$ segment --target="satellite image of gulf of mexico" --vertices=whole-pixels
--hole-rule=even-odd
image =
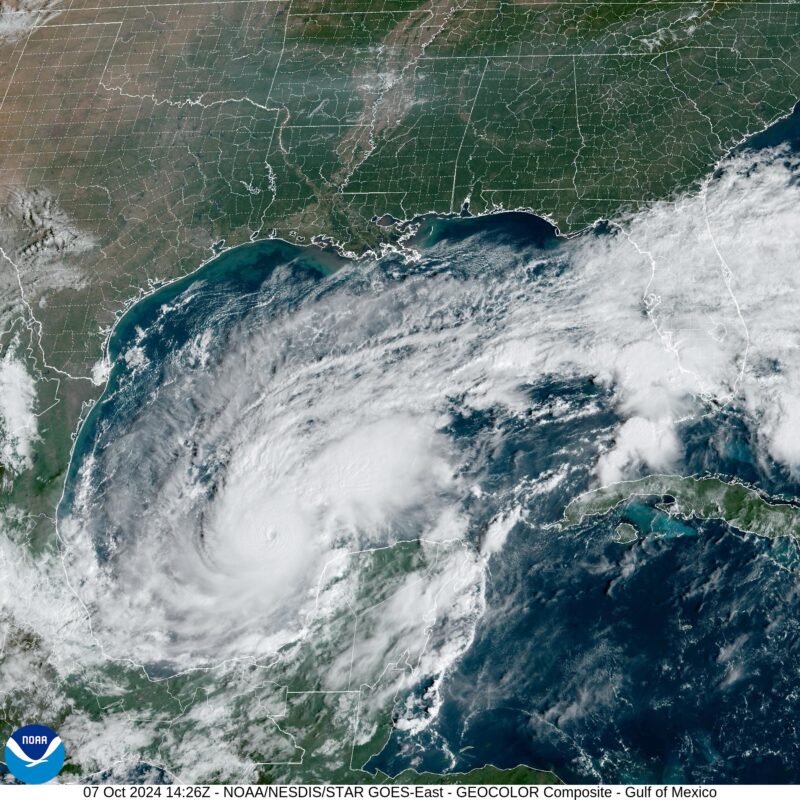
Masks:
[[[201,664],[211,697],[248,696],[254,680],[302,693],[317,688],[359,694],[356,722],[321,705],[316,723],[298,699],[274,718],[285,721],[261,747],[280,747],[281,728],[341,760],[338,735],[346,740],[348,765],[373,774],[446,773],[527,765],[569,782],[793,782],[799,779],[797,530],[800,363],[795,346],[799,216],[795,116],[735,151],[700,190],[565,239],[545,220],[522,213],[418,219],[408,244],[417,252],[350,261],[330,251],[270,241],[237,248],[134,305],[116,326],[110,344],[111,376],[76,440],[59,520],[69,582],[90,613],[93,638],[109,659],[130,659],[158,679],[177,681]],[[215,725],[253,725],[253,705],[212,705]],[[611,502],[570,515],[564,512],[609,485],[618,489]],[[676,489],[636,489],[646,475],[675,476]],[[696,496],[700,486],[723,499],[713,507]]]
[[[365,798],[475,798],[459,785],[492,786],[508,798],[697,797],[738,800],[746,784],[770,784],[764,796],[785,795],[800,774],[800,0],[561,0],[69,0],[0,0],[0,750],[0,785],[54,784],[40,791],[118,797],[237,796]]]

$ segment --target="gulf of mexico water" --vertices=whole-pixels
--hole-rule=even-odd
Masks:
[[[131,443],[129,465],[113,452],[132,430],[146,430],[148,414],[175,376],[174,354],[198,340],[203,348],[183,362],[185,428],[162,421],[153,436],[192,449],[196,434],[231,395],[248,396],[249,386],[219,383],[217,366],[252,334],[309,311],[314,321],[286,351],[284,364],[271,352],[247,350],[243,363],[275,370],[337,360],[353,385],[365,371],[361,412],[378,400],[369,382],[381,378],[380,401],[397,397],[396,413],[420,412],[414,398],[434,396],[435,436],[446,443],[455,478],[440,491],[467,522],[464,535],[479,552],[493,522],[521,511],[503,546],[487,557],[486,606],[469,649],[448,667],[439,697],[430,699],[431,674],[415,690],[428,726],[397,725],[385,747],[367,762],[366,769],[464,771],[487,764],[553,769],[564,781],[673,782],[794,782],[800,778],[798,619],[797,573],[793,543],[737,534],[719,521],[673,521],[650,504],[636,504],[564,531],[553,527],[569,500],[595,482],[598,459],[611,447],[624,414],[609,381],[544,353],[537,371],[514,376],[514,348],[494,349],[494,341],[516,342],[549,315],[569,319],[571,298],[559,288],[570,278],[572,248],[547,223],[529,215],[500,214],[480,219],[425,220],[413,241],[421,257],[412,263],[396,255],[354,264],[318,249],[265,241],[227,252],[195,274],[147,297],[131,308],[115,329],[109,350],[113,366],[107,389],[79,432],[60,514],[68,517],[75,507],[81,470],[91,461],[115,464],[115,471],[100,469],[91,488],[96,509],[120,506],[133,487],[153,505],[175,478],[169,458],[155,465]],[[684,474],[718,474],[747,481],[774,495],[798,496],[797,477],[764,455],[751,422],[735,405],[688,418],[678,427],[681,449],[671,468]],[[207,512],[222,489],[231,455],[221,443],[212,469],[202,462],[183,488],[202,490]],[[102,564],[121,557],[133,532],[123,517],[92,529],[94,551]],[[312,430],[321,411],[339,413],[331,403],[342,383],[330,372],[302,424]],[[611,537],[619,521],[633,522],[643,535],[636,543],[618,544]],[[549,344],[556,352],[574,347],[569,323]],[[352,355],[364,351],[383,368],[371,373]],[[337,298],[335,313],[315,317],[314,310]],[[602,226],[582,237],[601,240],[615,234]],[[503,380],[509,391],[497,394],[484,385]],[[549,291],[551,299],[528,317],[530,307]],[[407,698],[399,698],[394,718],[402,722]],[[500,353],[511,365],[497,378],[496,369]],[[573,327],[584,337],[586,321],[578,316]],[[199,395],[213,399],[193,413]],[[342,312],[346,306],[362,315],[356,321]],[[438,395],[430,389],[438,381],[447,388]],[[775,146],[770,133],[759,146]],[[392,387],[393,369],[404,378]],[[412,355],[414,368],[399,372]]]

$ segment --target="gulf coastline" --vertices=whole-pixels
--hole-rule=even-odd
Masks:
[[[64,489],[58,510],[59,517],[70,510],[76,480],[82,464],[92,450],[98,435],[98,424],[109,403],[130,372],[124,354],[157,323],[167,323],[166,333],[153,356],[162,358],[167,350],[184,344],[191,332],[169,324],[169,309],[185,302],[199,302],[205,304],[198,314],[200,326],[203,313],[210,318],[220,298],[255,296],[277,269],[284,267],[320,281],[342,270],[361,266],[377,259],[394,260],[400,268],[405,260],[404,254],[394,252],[381,256],[367,255],[360,259],[350,258],[340,254],[333,248],[312,244],[299,246],[276,238],[246,243],[224,251],[185,276],[157,288],[132,304],[114,325],[107,344],[106,357],[110,368],[104,391],[82,420],[74,440]],[[565,241],[547,220],[528,212],[502,212],[480,216],[425,216],[411,222],[414,232],[406,242],[407,252],[416,254],[418,269],[425,270],[425,254],[427,250],[461,242],[472,236],[488,235],[498,244],[533,245],[541,249],[555,249]]]

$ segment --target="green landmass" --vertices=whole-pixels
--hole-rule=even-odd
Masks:
[[[401,773],[393,778],[390,782],[397,783],[430,784],[435,785],[467,784],[476,785],[484,784],[491,785],[502,785],[511,784],[518,785],[553,784],[562,782],[551,772],[535,770],[523,765],[508,769],[500,769],[490,765],[464,773],[450,773],[446,774],[420,773],[410,770]]]
[[[51,515],[64,478],[71,439],[83,407],[102,391],[102,375],[90,381],[113,325],[125,306],[158,284],[189,273],[221,249],[259,238],[280,237],[298,243],[325,240],[355,254],[398,243],[403,227],[384,223],[387,214],[401,221],[426,212],[456,213],[468,198],[472,214],[524,208],[552,219],[565,234],[688,188],[701,179],[734,144],[790,111],[800,94],[800,6],[742,0],[626,3],[600,2],[522,4],[505,0],[454,0],[433,4],[410,0],[351,0],[344,6],[324,0],[190,4],[122,2],[105,7],[83,1],[32,12],[18,35],[0,35],[0,247],[0,350],[15,341],[37,383],[40,437],[32,469],[4,480],[9,500],[38,515],[34,543],[52,540]]]
[[[164,282],[186,275],[224,248],[271,236],[298,243],[326,240],[355,255],[398,243],[404,227],[385,221],[428,213],[458,213],[467,199],[472,214],[522,208],[550,218],[564,234],[690,188],[736,143],[790,111],[800,93],[800,5],[741,1],[519,3],[501,0],[424,3],[419,0],[294,0],[191,3],[75,0],[68,4],[34,3],[26,17],[1,18],[20,11],[16,3],[0,3],[0,356],[13,351],[36,381],[37,432],[30,470],[0,463],[0,535],[25,543],[37,559],[58,548],[53,521],[78,420],[103,389],[100,363],[112,327],[127,305]],[[133,668],[110,664],[63,678],[34,637],[0,614],[6,634],[0,665],[35,664],[30,680],[1,695],[4,727],[33,718],[57,726],[79,717],[97,733],[109,719],[132,720],[152,737],[138,755],[169,770],[169,748],[193,734],[232,748],[233,731],[208,726],[197,709],[258,707],[241,762],[260,765],[263,780],[352,778],[390,733],[394,696],[368,668],[356,690],[315,695],[352,636],[351,617],[327,619],[324,636],[286,656],[286,670],[268,679],[258,665],[215,675],[201,673],[155,681]],[[639,481],[638,493],[673,497],[669,513],[724,520],[764,536],[798,535],[794,506],[770,503],[753,490],[721,480],[662,478]],[[351,597],[368,624],[372,607],[358,605],[364,597],[380,598],[405,575],[429,567],[411,544],[359,567],[371,588]],[[605,489],[569,506],[564,524],[615,508],[638,489]],[[475,780],[548,776],[518,771],[469,773]],[[69,764],[77,776],[98,766]]]
[[[718,477],[697,478],[666,475],[655,475],[636,480],[617,483],[582,494],[568,504],[561,525],[566,526],[580,524],[586,517],[602,515],[637,498],[664,498],[656,507],[671,517],[681,519],[722,520],[736,530],[768,538],[787,537],[800,538],[800,508],[788,503],[772,502],[757,490],[739,483],[730,482]]]
[[[0,650],[0,669],[11,675],[23,661],[30,685],[5,687],[0,699],[0,740],[31,719],[61,731],[68,743],[74,730],[87,737],[99,737],[108,729],[125,730],[120,753],[103,750],[83,760],[68,748],[64,779],[69,782],[96,779],[118,758],[137,768],[135,782],[168,781],[176,774],[199,783],[284,783],[292,781],[346,783],[557,783],[554,773],[521,765],[505,771],[488,765],[468,773],[432,774],[407,770],[393,777],[367,767],[370,758],[384,747],[402,710],[397,703],[415,680],[414,663],[426,647],[430,610],[423,607],[416,634],[388,629],[384,617],[391,603],[419,602],[420,586],[453,567],[452,557],[472,557],[461,542],[431,544],[416,540],[347,556],[345,568],[330,575],[320,583],[320,612],[308,622],[307,635],[288,645],[265,664],[249,661],[170,675],[151,674],[125,660],[82,665],[65,677],[49,666],[49,656],[39,638],[17,629]],[[337,602],[325,608],[327,596],[339,598]]]
[[[627,522],[623,522],[616,526],[613,538],[616,543],[623,544],[627,544],[638,540],[639,536],[635,527]]]

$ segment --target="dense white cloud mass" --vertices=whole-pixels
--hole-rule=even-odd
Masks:
[[[0,41],[15,42],[21,39],[37,26],[42,25],[54,18],[62,4],[59,0],[12,0],[0,3]]]
[[[458,511],[459,485],[448,439],[439,430],[443,419],[437,407],[438,388],[421,393],[418,383],[404,390],[402,360],[387,370],[387,361],[395,361],[394,327],[371,342],[367,329],[381,330],[382,299],[336,294],[264,326],[245,322],[218,361],[194,371],[187,364],[207,364],[202,334],[171,358],[165,379],[131,427],[85,468],[75,515],[63,523],[63,534],[80,549],[90,533],[108,549],[108,561],[91,568],[79,591],[96,611],[96,632],[112,652],[146,661],[190,658],[189,663],[224,657],[266,655],[300,635],[326,564],[347,553],[419,537],[435,542],[462,538],[466,523]],[[416,608],[406,605],[419,631],[425,626]],[[423,367],[428,355],[420,352],[412,369]]]
[[[793,158],[779,151],[737,154],[705,187],[548,250],[520,251],[479,236],[424,252],[422,269],[360,263],[285,301],[294,275],[284,267],[271,278],[256,309],[227,330],[229,309],[216,310],[190,340],[155,366],[148,361],[146,333],[121,356],[140,387],[128,397],[125,382],[119,392],[120,420],[105,420],[94,452],[84,460],[60,527],[69,592],[61,575],[51,572],[48,591],[69,606],[74,588],[104,656],[180,669],[246,658],[266,664],[280,648],[303,640],[357,607],[362,554],[421,538],[424,567],[413,568],[346,644],[331,652],[324,679],[337,690],[404,673],[375,702],[422,675],[433,676],[432,696],[448,666],[468,647],[481,612],[487,561],[502,556],[510,532],[538,499],[569,482],[574,463],[588,467],[599,484],[678,467],[683,454],[680,424],[727,403],[744,413],[768,457],[795,471],[800,465],[800,322],[796,311],[800,273],[800,195]],[[568,458],[542,475],[526,475],[518,485],[486,492],[484,458],[503,444],[504,424],[543,429],[554,420],[581,419],[609,401],[617,417],[614,428],[573,440]],[[588,378],[608,391],[602,399],[534,401],[529,387]],[[480,441],[454,435],[452,425],[490,410],[498,422]],[[18,604],[14,612],[58,649],[56,630]],[[411,710],[397,725],[416,731],[439,707],[427,697],[424,715]],[[5,548],[3,570],[10,597],[15,591],[14,549]],[[159,324],[165,325],[176,310],[164,308]],[[493,510],[478,524],[481,507]]]
[[[290,312],[280,311],[264,321],[247,316],[221,350],[205,330],[166,360],[158,387],[105,449],[83,467],[77,504],[61,528],[73,556],[80,597],[93,609],[95,629],[110,653],[142,661],[179,659],[189,663],[227,656],[264,655],[300,635],[324,564],[344,553],[410,539],[459,540],[470,526],[463,502],[473,491],[476,473],[465,479],[471,454],[444,433],[451,416],[492,408],[512,416],[531,412],[523,387],[550,377],[590,376],[611,389],[621,424],[594,468],[602,483],[674,467],[682,451],[675,423],[716,403],[741,403],[756,421],[770,454],[793,469],[797,465],[800,375],[794,302],[798,285],[799,201],[792,165],[779,153],[737,155],[704,190],[624,220],[613,231],[580,237],[554,252],[515,253],[477,238],[433,253],[434,268],[394,280],[367,264],[333,278]],[[498,552],[505,537],[500,521],[489,531],[484,553]],[[267,305],[280,296],[289,274],[281,270],[273,277]],[[129,366],[146,370],[144,351],[137,343],[125,356]],[[103,559],[90,555],[88,542],[100,543]]]
[[[613,483],[621,480],[642,464],[646,464],[651,470],[667,470],[676,462],[680,449],[679,441],[670,420],[653,421],[637,416],[624,422],[620,428],[616,437],[613,449],[602,456],[597,466],[597,472],[601,484]]]
[[[17,473],[32,466],[32,444],[38,437],[35,412],[36,396],[35,380],[16,353],[16,342],[12,342],[0,359],[0,465]]]
[[[653,270],[644,290],[644,298],[665,352],[669,353],[680,371],[680,379],[665,384],[657,377],[667,372],[651,361],[647,375],[657,375],[650,391],[639,397],[631,386],[622,401],[655,423],[663,414],[661,406],[670,408],[673,419],[685,414],[685,400],[691,393],[722,403],[742,405],[753,418],[755,426],[771,456],[794,471],[800,464],[800,444],[798,439],[800,383],[800,324],[796,309],[800,288],[800,187],[797,180],[798,159],[780,150],[757,154],[745,153],[732,158],[703,190],[672,203],[659,204],[624,225],[635,255],[618,241],[605,256],[601,251],[595,257],[610,258],[615,270],[641,268],[642,258]]]

